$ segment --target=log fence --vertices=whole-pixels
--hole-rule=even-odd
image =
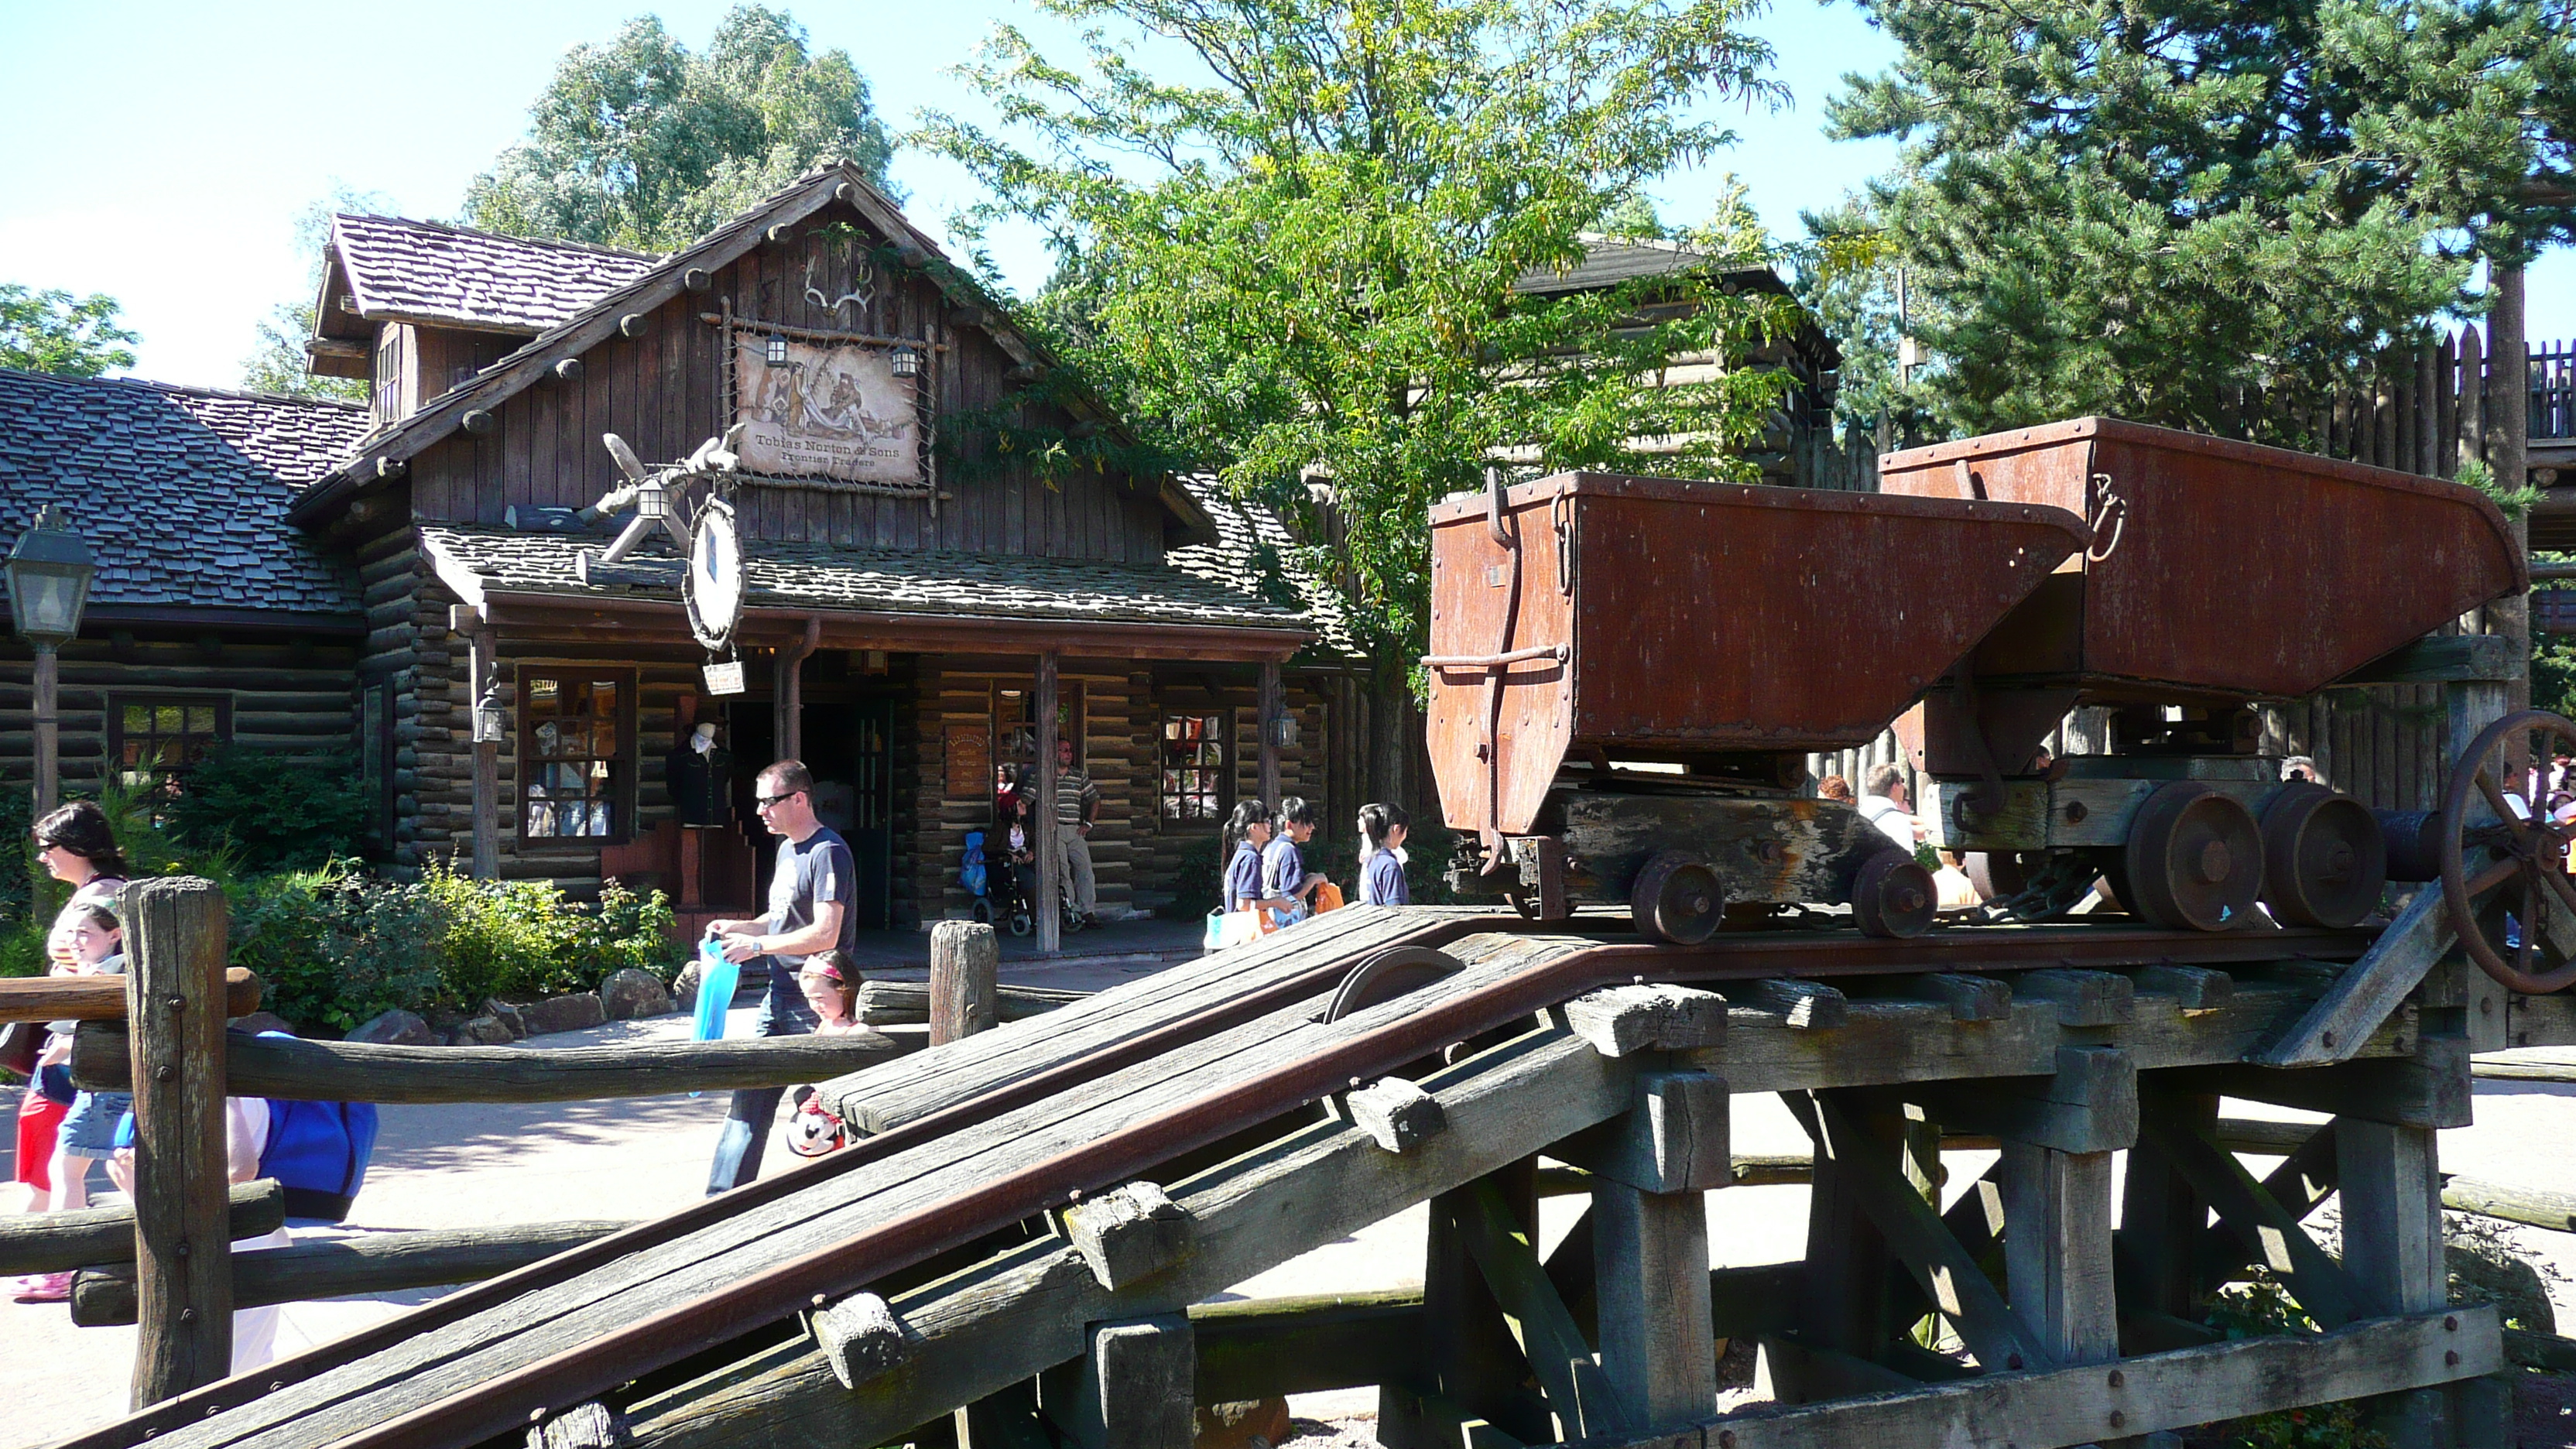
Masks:
[[[258,1011],[264,985],[252,971],[224,965],[228,922],[221,888],[193,876],[132,882],[123,891],[130,968],[124,976],[0,979],[0,1022],[76,1021],[71,1077],[81,1089],[134,1092],[136,1171],[132,1204],[0,1220],[0,1274],[74,1272],[70,1309],[75,1326],[139,1326],[131,1403],[137,1410],[223,1379],[230,1373],[232,1312],[271,1304],[475,1282],[501,1276],[635,1226],[623,1221],[535,1223],[457,1230],[387,1231],[243,1250],[229,1245],[270,1234],[285,1223],[284,1190],[273,1180],[228,1184],[224,1131],[226,1096],[407,1105],[564,1102],[790,1086],[836,1078],[924,1046],[923,1021],[942,1040],[1067,1005],[1082,993],[998,986],[998,949],[991,926],[953,921],[934,934],[931,984],[864,983],[861,1030],[843,1035],[625,1044],[545,1050],[468,1046],[426,1047],[308,1040],[226,1031],[227,1019]]]

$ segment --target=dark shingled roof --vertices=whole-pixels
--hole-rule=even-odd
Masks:
[[[241,608],[339,614],[359,613],[360,595],[352,564],[327,555],[284,518],[300,490],[330,470],[368,429],[367,410],[354,404],[189,388],[131,380],[75,379],[0,369],[0,553],[4,553],[41,504],[60,504],[90,545],[100,565],[90,602],[105,606]]]
[[[572,243],[524,239],[408,219],[342,214],[334,216],[332,241],[362,316],[444,321],[457,326],[534,334],[561,324],[656,267],[660,257]]]
[[[1306,625],[1319,634],[1312,653],[1348,662],[1365,658],[1352,635],[1345,596],[1305,567],[1289,530],[1272,510],[1256,503],[1239,502],[1213,475],[1182,475],[1177,481],[1211,518],[1218,536],[1217,543],[1190,545],[1170,550],[1166,557],[1171,566],[1241,593],[1262,595],[1298,611]]]
[[[843,547],[761,540],[746,542],[747,605],[866,612],[1304,629],[1311,626],[1301,610],[1175,568],[1037,557]],[[606,546],[607,535],[523,533],[493,528],[431,525],[421,529],[424,542],[448,578],[453,567],[469,571],[485,590],[599,597],[678,598],[679,562],[659,538],[607,573],[615,582],[582,583],[578,557]]]

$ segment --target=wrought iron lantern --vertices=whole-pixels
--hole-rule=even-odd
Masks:
[[[789,345],[787,339],[778,335],[771,335],[766,339],[765,358],[770,365],[784,365],[789,359]]]
[[[71,529],[63,509],[49,504],[38,511],[33,526],[18,538],[5,565],[6,589],[16,632],[44,649],[55,648],[77,636],[88,593],[96,571],[92,553],[83,538]]]
[[[909,345],[897,345],[891,354],[891,365],[893,376],[902,379],[916,378],[921,374],[923,357],[919,349]]]
[[[506,738],[506,713],[501,703],[498,682],[488,682],[474,707],[472,723],[474,743],[500,743]]]

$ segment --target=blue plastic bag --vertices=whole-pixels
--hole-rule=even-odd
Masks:
[[[723,958],[719,942],[712,938],[701,941],[701,973],[695,1004],[694,1039],[700,1041],[719,1040],[725,1035],[727,1015],[739,982],[740,964]]]
[[[726,1034],[727,1014],[739,983],[740,965],[723,957],[719,941],[709,939],[701,942],[700,952],[702,967],[695,1007],[694,1039],[701,1041],[719,1040]]]

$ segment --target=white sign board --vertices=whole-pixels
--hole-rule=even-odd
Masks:
[[[705,665],[703,672],[709,693],[716,696],[737,695],[745,692],[744,665],[738,660]]]

